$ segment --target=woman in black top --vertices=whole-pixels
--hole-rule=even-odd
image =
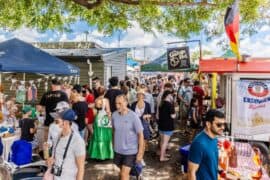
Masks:
[[[166,149],[171,136],[173,134],[174,126],[174,120],[176,116],[174,107],[172,91],[166,90],[163,94],[160,106],[159,107],[159,120],[158,122],[161,139],[160,144],[160,161],[168,161],[169,159],[166,154]]]

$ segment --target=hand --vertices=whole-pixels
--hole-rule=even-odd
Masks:
[[[148,115],[146,113],[144,116],[143,114],[143,119],[146,120],[148,119]]]
[[[54,158],[50,157],[51,158],[48,158],[46,162],[48,166],[48,167],[52,167],[55,161]]]
[[[138,153],[136,157],[136,162],[139,163],[142,161],[143,157],[143,155],[139,153]]]

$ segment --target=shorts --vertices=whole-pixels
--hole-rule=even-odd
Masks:
[[[134,155],[126,155],[120,154],[115,152],[114,154],[114,158],[113,160],[114,164],[116,164],[119,168],[123,165],[131,168],[133,167],[136,161],[136,154]]]
[[[162,134],[169,136],[172,136],[173,135],[173,131],[160,131],[162,130],[159,131],[161,135]]]

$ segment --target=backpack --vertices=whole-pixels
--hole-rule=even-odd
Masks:
[[[16,142],[15,140],[11,147],[10,161],[11,161],[17,165],[22,165],[30,163],[32,159],[32,147],[31,143],[28,142],[24,140],[17,140]]]

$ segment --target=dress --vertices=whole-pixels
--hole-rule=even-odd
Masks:
[[[111,124],[105,111],[105,104],[103,100],[103,105],[102,109],[98,111],[97,115],[95,117],[93,128],[94,128],[94,132],[92,137],[89,143],[88,152],[89,157],[95,159],[102,160],[109,159],[113,159],[114,151],[113,153],[112,138],[112,131]]]

